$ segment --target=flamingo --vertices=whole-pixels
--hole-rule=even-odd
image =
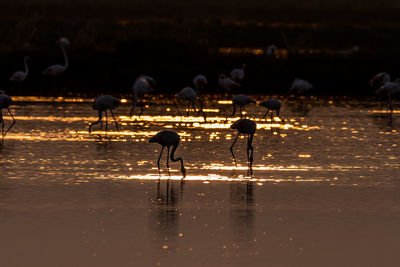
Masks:
[[[11,98],[7,95],[5,93],[3,90],[0,90],[0,122],[2,130],[2,138],[4,138],[9,131],[14,125],[16,122],[9,108],[10,105],[13,105],[13,102]],[[8,128],[4,133],[4,122],[2,112],[3,109],[7,108],[5,109],[7,109],[9,113],[13,120],[12,124],[8,127]]]
[[[230,91],[234,89],[236,89],[240,87],[241,85],[235,81],[231,79],[224,74],[220,74],[219,77],[219,83],[220,87],[221,87],[225,90],[229,92]]]
[[[17,83],[21,83],[26,80],[27,77],[29,73],[29,69],[28,66],[27,61],[31,59],[29,56],[25,56],[24,59],[25,71],[18,71],[13,74],[10,78],[10,81],[13,82]]]
[[[308,91],[312,89],[314,87],[306,80],[304,80],[296,78],[292,83],[290,88],[289,91],[300,95],[304,94]]]
[[[161,145],[162,147],[157,163],[159,172],[161,176],[160,161],[164,149],[166,146],[168,150],[167,155],[167,163],[168,173],[169,171],[169,155],[170,155],[170,159],[174,162],[180,161],[181,165],[181,171],[184,179],[186,176],[186,170],[184,166],[183,160],[181,157],[177,158],[174,158],[174,154],[178,146],[180,141],[180,137],[177,133],[172,131],[164,130],[165,131],[161,131],[152,137],[150,138],[149,143],[155,143],[155,142]],[[170,148],[172,145],[172,150],[170,154],[170,149]]]
[[[188,101],[187,114],[187,116],[189,116],[190,104],[195,112],[197,113],[197,111],[194,105],[197,97],[197,93],[196,92],[193,88],[189,87],[184,87],[180,92],[175,95],[177,97]],[[176,106],[177,110],[178,108],[178,112],[180,115],[180,112],[177,105]]]
[[[241,94],[237,94],[239,95],[234,95],[232,99],[233,111],[230,117],[233,117],[236,113],[236,105],[239,105],[240,109],[240,116],[242,119],[242,111],[244,111],[247,104],[256,103],[256,101],[249,97],[249,96]]]
[[[102,127],[102,114],[103,110],[105,113],[106,120],[105,129],[107,134],[107,128],[108,124],[107,119],[107,110],[109,110],[114,120],[117,131],[119,131],[118,125],[112,110],[119,106],[120,106],[121,102],[117,99],[112,96],[108,95],[102,95],[104,96],[97,97],[94,102],[93,105],[93,109],[98,110],[98,117],[99,115],[98,121],[91,123],[89,127],[89,133],[91,133],[91,130],[92,126],[97,124],[101,122],[101,125],[100,130]]]
[[[385,72],[380,72],[373,76],[369,83],[371,87],[376,88],[378,88],[384,85],[385,83],[390,82],[390,78],[391,78],[389,74]]]
[[[241,82],[244,79],[245,75],[245,70],[246,64],[243,64],[241,68],[237,68],[232,70],[230,74],[231,79],[237,82]]]
[[[248,139],[247,148],[247,155],[248,167],[249,167],[248,171],[248,175],[252,175],[253,151],[252,141],[253,141],[254,134],[256,130],[257,126],[255,122],[251,120],[247,119],[239,119],[239,120],[233,123],[230,127],[231,129],[235,129],[239,132],[238,133],[233,143],[230,148],[231,153],[235,163],[236,168],[237,167],[237,163],[233,152],[233,148],[240,134],[247,134]]]
[[[400,80],[398,77],[395,82],[387,82],[380,88],[375,92],[379,95],[381,95],[383,94],[387,96],[387,104],[390,111],[390,116],[389,114],[390,121],[393,113],[392,98],[395,94],[396,95],[400,94]]]
[[[266,48],[265,53],[268,56],[274,56],[275,54],[276,49],[277,51],[277,46],[273,44],[270,45]]]
[[[206,121],[206,117],[204,111],[203,112],[204,102],[203,95],[205,87],[208,83],[208,82],[207,78],[203,75],[199,74],[200,75],[195,76],[193,80],[193,83],[198,95],[199,95],[200,101],[200,111],[202,114],[204,118],[204,121]]]
[[[280,101],[277,99],[268,99],[258,104],[268,109],[262,118],[265,118],[271,110],[271,121],[272,123],[273,115],[273,111],[275,111],[277,116],[280,118],[282,124],[284,124],[285,123],[283,119],[279,116],[281,105],[281,101]]]
[[[62,37],[64,38],[60,38],[57,42],[60,46],[62,50],[64,57],[64,61],[65,61],[64,65],[58,64],[52,65],[46,68],[42,73],[44,75],[48,75],[55,76],[65,72],[69,65],[68,58],[65,48],[65,47],[70,45],[70,41],[66,38]]]
[[[153,87],[156,83],[155,81],[152,77],[145,75],[140,75],[135,81],[134,85],[133,86],[133,95],[134,93],[133,105],[130,111],[130,117],[132,117],[134,109],[138,103],[138,98],[141,97],[150,92],[153,91],[152,85]],[[139,117],[143,112],[143,103],[139,106],[141,107],[141,112],[139,113]]]

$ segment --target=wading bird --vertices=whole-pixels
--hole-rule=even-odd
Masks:
[[[24,59],[24,61],[25,71],[18,71],[13,74],[10,78],[10,81],[14,83],[15,84],[20,84],[24,81],[25,81],[29,73],[29,70],[27,61],[31,59],[29,56],[25,56]]]
[[[2,132],[2,138],[4,138],[9,131],[14,125],[16,122],[9,108],[13,103],[12,99],[7,95],[5,93],[3,90],[0,90],[0,121]],[[3,109],[7,109],[13,121],[12,123],[4,133],[4,123],[2,111]]]
[[[237,94],[239,95],[234,95],[232,99],[233,111],[231,115],[229,116],[231,117],[235,116],[236,112],[236,105],[239,105],[240,111],[240,117],[242,118],[243,115],[242,112],[245,111],[245,106],[252,103],[256,103],[256,101],[249,97],[249,96],[241,94]]]
[[[184,87],[180,92],[175,95],[178,98],[180,98],[188,101],[187,112],[187,116],[189,116],[190,106],[192,106],[192,108],[196,113],[198,112],[195,107],[195,102],[197,97],[197,93],[196,92],[193,88],[189,87]],[[179,114],[181,115],[177,104],[175,104]]]
[[[92,126],[97,124],[101,122],[101,126],[100,129],[102,129],[102,113],[104,110],[106,119],[105,122],[105,130],[107,135],[107,128],[108,124],[107,117],[107,110],[109,110],[114,120],[117,131],[119,131],[118,124],[115,118],[112,110],[119,106],[120,106],[121,102],[117,99],[112,96],[108,95],[102,95],[104,96],[97,97],[94,102],[93,105],[93,109],[98,110],[98,117],[99,115],[98,121],[91,123],[89,127],[89,133],[91,133],[91,130]]]
[[[292,83],[290,89],[289,88],[290,93],[299,94],[297,95],[302,95],[304,94],[313,88],[313,86],[306,80],[304,80],[296,78]]]
[[[270,45],[266,48],[265,53],[268,56],[274,56],[275,54],[276,49],[277,51],[277,46],[273,44]]]
[[[155,142],[161,145],[162,147],[157,163],[159,172],[161,177],[161,175],[160,161],[163,151],[166,146],[168,150],[167,155],[167,162],[168,174],[169,172],[169,155],[170,155],[170,159],[174,162],[180,161],[181,165],[181,171],[184,179],[186,176],[186,170],[184,166],[183,160],[181,157],[175,158],[174,159],[174,154],[178,146],[180,141],[180,137],[176,132],[164,130],[158,133],[152,137],[150,138],[149,143],[155,143]],[[170,154],[170,149],[170,148],[172,145],[172,150]]]
[[[144,75],[140,75],[135,81],[135,82],[132,89],[133,89],[133,93],[134,97],[133,101],[133,105],[130,111],[130,117],[132,117],[134,109],[138,104],[138,101],[139,97],[142,97],[155,89],[151,88],[156,84],[155,80],[152,77]],[[139,116],[143,113],[143,109],[144,105],[143,103],[140,103],[141,112],[140,110]]]
[[[203,75],[202,76],[201,74],[194,77],[193,82],[195,88],[197,92],[198,98],[199,96],[200,108],[199,113],[201,113],[204,119],[204,121],[206,121],[206,117],[204,111],[203,112],[204,104],[204,100],[203,96],[205,89],[205,88],[208,83],[208,82],[207,78]]]
[[[267,110],[265,114],[264,114],[262,118],[264,118],[269,114],[267,113],[271,112],[271,122],[273,122],[273,111],[275,111],[277,116],[281,121],[282,125],[283,124],[285,123],[283,118],[281,118],[279,114],[280,114],[281,103],[282,102],[277,99],[269,99],[259,103],[259,105],[264,107],[268,109]]]
[[[378,88],[384,85],[385,83],[390,82],[390,78],[391,78],[389,74],[385,72],[380,72],[373,76],[369,83],[371,87],[376,88]]]
[[[239,132],[238,133],[233,143],[230,148],[231,153],[235,163],[236,168],[237,164],[235,156],[233,152],[233,148],[240,134],[247,134],[247,141],[248,139],[247,148],[247,153],[248,171],[248,175],[252,175],[253,174],[252,170],[253,156],[253,148],[252,143],[254,135],[255,132],[257,127],[255,122],[251,120],[247,119],[239,119],[239,120],[233,123],[230,127],[231,129],[235,129]]]
[[[244,79],[245,75],[245,70],[246,64],[243,64],[241,68],[239,68],[233,69],[230,73],[230,75],[231,79],[237,82],[241,82]]]
[[[392,100],[393,96],[398,95],[400,95],[400,80],[399,78],[394,82],[387,82],[377,90],[376,91],[377,94],[380,95],[385,95],[387,98],[387,105],[389,109],[390,113],[389,114],[389,118],[390,122],[391,122],[393,110]]]
[[[219,83],[220,87],[229,92],[233,90],[238,89],[241,85],[235,81],[231,79],[224,74],[220,74],[219,77]]]

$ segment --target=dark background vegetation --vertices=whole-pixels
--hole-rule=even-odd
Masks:
[[[178,91],[185,86],[190,86],[194,75],[201,73],[207,76],[210,84],[209,91],[213,92],[218,88],[217,77],[220,72],[228,73],[232,68],[247,64],[247,76],[242,89],[245,93],[286,94],[292,80],[296,77],[307,79],[315,85],[314,93],[322,95],[369,95],[374,93],[368,85],[369,78],[377,72],[386,71],[394,77],[400,77],[399,65],[400,1],[357,0],[353,1],[331,1],[259,0],[248,1],[208,0],[201,1],[175,0],[72,0],[0,0],[0,88],[7,89],[8,94],[23,94],[27,95],[48,94],[99,95],[103,93],[128,94],[137,75],[146,74],[154,77],[157,81],[157,90],[167,93]],[[43,83],[40,91],[41,73],[48,65],[64,62],[61,52],[55,41],[62,36],[69,38],[72,44],[68,49],[70,67],[59,81],[59,87],[66,88],[58,91],[51,90],[50,83]],[[265,55],[239,54],[224,55],[214,52],[219,48],[223,47],[264,49],[272,43],[283,49],[292,51],[287,58],[276,59]],[[21,90],[12,90],[8,79],[14,71],[23,69],[23,58],[26,54],[31,56],[31,74]],[[349,55],[338,53],[298,53],[299,50],[344,51],[357,45],[361,49],[356,53]]]

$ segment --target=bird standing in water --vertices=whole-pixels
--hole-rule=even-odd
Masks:
[[[145,75],[140,75],[135,81],[134,85],[133,86],[133,95],[134,93],[133,105],[130,111],[130,117],[132,117],[134,109],[138,104],[138,101],[139,97],[143,97],[146,93],[147,94],[153,90],[152,86],[154,86],[156,82],[155,81],[152,77]],[[143,112],[143,103],[140,103],[141,112],[140,110],[139,117]]]
[[[281,103],[279,100],[275,99],[269,99],[259,103],[259,105],[264,107],[268,109],[267,110],[265,114],[264,114],[262,118],[264,118],[269,114],[267,113],[271,112],[271,122],[273,122],[273,111],[275,111],[277,116],[278,116],[281,121],[282,125],[283,124],[285,123],[283,119],[283,118],[280,117],[279,112],[280,114]]]
[[[237,82],[242,82],[245,77],[245,70],[246,64],[243,64],[241,68],[237,68],[232,70],[230,73],[230,75],[231,79]]]
[[[101,122],[101,126],[100,129],[102,129],[102,113],[104,110],[106,120],[105,127],[106,135],[107,133],[107,128],[108,124],[107,117],[107,110],[109,110],[114,120],[117,131],[119,131],[118,125],[112,110],[119,106],[120,106],[121,102],[117,99],[112,96],[108,95],[104,95],[95,99],[93,106],[93,109],[98,110],[98,117],[99,115],[98,121],[91,123],[89,127],[89,133],[91,133],[91,130],[92,126],[97,124]]]
[[[371,87],[376,88],[378,88],[382,86],[387,82],[390,82],[390,78],[391,78],[389,74],[385,72],[380,72],[373,76],[369,83]]]
[[[235,81],[228,77],[224,74],[220,74],[219,77],[219,83],[220,87],[224,89],[226,92],[230,92],[234,90],[239,88],[241,85]]]
[[[2,132],[2,138],[4,138],[9,131],[14,125],[16,122],[9,108],[10,105],[13,105],[13,102],[11,98],[7,95],[5,93],[3,90],[0,90],[0,121]],[[4,122],[2,112],[3,109],[7,109],[10,115],[13,120],[12,124],[8,127],[8,128],[4,133]]]
[[[25,81],[29,73],[29,70],[27,61],[31,59],[29,56],[25,56],[24,59],[24,61],[25,71],[17,71],[10,77],[10,81],[15,84],[21,85],[23,81]]]
[[[189,87],[184,87],[180,92],[175,95],[177,97],[188,101],[187,112],[187,116],[189,116],[190,106],[192,106],[193,111],[197,113],[198,112],[195,107],[195,102],[197,97],[197,93],[196,92],[193,88]],[[181,114],[177,105],[176,106],[178,112],[181,116]]]
[[[239,120],[233,123],[230,127],[231,129],[235,129],[239,132],[238,133],[233,143],[230,148],[235,164],[236,168],[237,167],[237,163],[233,152],[233,148],[240,134],[247,134],[248,139],[247,148],[247,153],[248,171],[248,175],[252,175],[253,173],[252,169],[253,157],[253,148],[252,143],[253,139],[257,126],[255,122],[251,120],[247,119],[239,119]]]
[[[256,101],[249,97],[249,96],[241,94],[237,94],[239,95],[234,95],[232,99],[233,111],[231,115],[229,116],[231,117],[235,116],[236,112],[236,105],[239,105],[240,111],[240,116],[242,119],[243,114],[242,114],[245,110],[245,106],[252,103],[256,103]]]
[[[392,98],[397,95],[400,95],[400,80],[399,78],[394,82],[387,82],[379,88],[376,92],[379,95],[385,95],[387,98],[387,105],[389,109],[389,124],[391,124],[393,109]]]
[[[159,172],[161,177],[160,160],[164,149],[166,146],[168,150],[167,155],[167,162],[168,174],[169,172],[169,157],[174,162],[180,161],[181,165],[181,171],[184,179],[186,176],[186,170],[184,166],[183,159],[180,157],[176,158],[175,159],[174,154],[178,146],[180,141],[180,137],[177,133],[172,131],[165,130],[158,133],[157,134],[150,138],[149,143],[159,143],[162,147],[157,163]],[[170,148],[172,145],[172,150],[170,154]]]

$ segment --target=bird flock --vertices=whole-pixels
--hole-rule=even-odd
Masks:
[[[253,153],[253,148],[252,143],[257,126],[255,121],[242,117],[245,113],[245,106],[258,103],[253,99],[245,94],[236,94],[232,96],[232,114],[228,117],[235,117],[237,106],[239,106],[240,118],[231,125],[230,128],[239,131],[230,149],[235,165],[237,166],[236,160],[233,150],[238,138],[242,134],[247,135],[247,151],[248,175],[252,175]],[[174,104],[181,117],[182,115],[179,106],[181,101],[187,101],[187,117],[191,109],[194,113],[202,115],[205,121],[207,120],[204,110],[204,100],[203,98],[204,90],[208,83],[207,78],[201,74],[194,77],[193,82],[194,89],[189,86],[184,88],[176,94]],[[183,178],[186,178],[186,170],[184,166],[184,162],[181,157],[175,158],[175,153],[180,141],[180,137],[176,132],[164,130],[150,138],[149,143],[159,143],[162,147],[160,154],[157,161],[158,170],[161,172],[160,161],[165,147],[167,147],[167,166],[169,174],[169,159],[174,162],[180,162]],[[108,122],[108,110],[111,115],[117,130],[119,131],[118,124],[113,112],[114,109],[121,105],[120,100],[110,95],[104,95],[96,98],[93,104],[93,109],[98,111],[98,120],[89,124],[89,133],[92,133],[92,127],[100,123],[100,129],[103,129],[103,118],[105,118],[105,130],[107,134]],[[393,113],[393,107],[392,100],[393,96],[400,93],[400,79],[396,79],[394,82],[390,81],[390,75],[385,72],[379,72],[370,81],[370,86],[376,89],[376,95],[383,95],[387,97],[387,105],[390,112],[390,121]],[[140,107],[139,117],[142,114],[146,105],[140,101],[145,95],[153,91],[156,81],[152,77],[145,75],[140,75],[135,81],[132,88],[133,92],[133,104],[130,111],[130,117],[132,117],[136,107]],[[231,93],[241,88],[241,84],[246,77],[245,73],[246,63],[239,68],[233,69],[228,76],[222,73],[218,76],[219,86],[223,89],[225,93]],[[2,140],[16,123],[9,106],[13,105],[12,99],[2,90],[0,90],[0,119]],[[60,38],[57,42],[61,48],[64,58],[64,65],[57,64],[47,67],[41,74],[53,77],[53,83],[55,83],[55,77],[66,71],[69,65],[66,49],[71,43],[67,38]],[[267,109],[262,118],[264,119],[269,113],[272,122],[274,112],[282,124],[286,123],[280,115],[281,101],[277,99],[267,99],[257,104]],[[313,87],[308,81],[296,78],[292,83],[289,92],[294,95],[306,95]],[[27,78],[29,74],[29,69],[28,62],[31,58],[25,55],[24,60],[25,71],[17,71],[11,75],[10,80],[13,84],[20,86]],[[13,121],[6,130],[2,112],[6,108]],[[269,50],[273,51],[277,48],[271,46]],[[303,109],[303,104],[300,99],[300,108]],[[196,109],[196,101],[200,103]]]

